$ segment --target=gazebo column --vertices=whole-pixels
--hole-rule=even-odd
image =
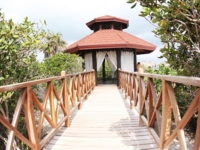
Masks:
[[[116,50],[117,60],[117,73],[118,71],[118,69],[121,68],[121,50]],[[119,86],[119,81],[117,80],[117,86]],[[117,74],[117,78],[118,80],[118,73]]]
[[[133,49],[134,57],[134,71],[137,71],[136,65],[137,63],[137,53],[136,49]]]
[[[103,82],[105,82],[105,74],[106,76],[105,69],[105,60],[104,58],[102,65],[102,70]]]
[[[97,86],[97,68],[96,55],[96,51],[92,51],[92,56],[93,64],[93,68],[95,71],[95,82]]]
[[[83,51],[82,50],[81,55],[81,56],[84,61],[85,57],[85,52]],[[82,63],[82,68],[86,69],[84,63]]]

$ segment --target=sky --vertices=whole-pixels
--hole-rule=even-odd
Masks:
[[[93,32],[86,26],[86,23],[94,19],[94,18],[106,15],[109,15],[122,18],[129,20],[129,27],[126,29],[124,31],[143,39],[157,46],[156,50],[150,54],[143,55],[139,55],[137,58],[138,61],[149,61],[157,63],[161,63],[165,61],[165,59],[160,59],[158,58],[161,54],[159,50],[163,46],[159,38],[155,37],[152,31],[155,27],[148,22],[145,18],[139,16],[140,10],[141,12],[141,7],[137,6],[135,9],[130,9],[131,5],[126,3],[128,0],[0,0],[0,6],[1,10],[5,15],[6,20],[12,18],[14,22],[18,23],[22,21],[26,16],[32,21],[37,22],[46,20],[47,24],[47,28],[55,33],[61,33],[63,36],[63,38],[69,45],[76,41],[81,39],[86,36]],[[37,59],[42,60],[43,56],[42,54],[39,54]]]

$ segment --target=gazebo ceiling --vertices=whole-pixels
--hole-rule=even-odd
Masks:
[[[93,20],[85,24],[92,30],[93,30],[94,25],[98,23],[107,22],[115,22],[120,23],[124,26],[121,27],[124,29],[128,27],[128,23],[129,21],[128,20],[116,17],[107,15],[104,16],[96,18]]]
[[[137,53],[137,54],[141,54],[150,53],[156,49],[156,46],[146,41],[132,35],[126,32],[119,30],[109,29],[111,30],[100,30],[91,34],[80,40],[67,47],[67,51],[66,49],[65,52],[72,53],[76,53],[79,51],[87,50],[104,49],[108,49],[125,48],[136,49]]]

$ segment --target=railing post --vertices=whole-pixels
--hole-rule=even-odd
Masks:
[[[85,98],[87,101],[88,97],[88,73],[85,73],[84,78],[85,78],[84,82],[85,80],[85,91],[86,95]]]
[[[76,97],[76,93],[75,82],[75,78],[73,74],[72,79],[72,97],[74,104],[75,107],[77,103]]]
[[[121,89],[121,69],[119,67],[118,72],[118,88]]]
[[[78,77],[77,84],[77,98],[79,103],[78,108],[80,110],[82,106],[81,95],[81,85],[80,81],[81,83],[80,77],[81,79],[81,75],[76,76]]]
[[[95,70],[93,68],[92,73],[92,90],[93,90],[96,84],[95,81]]]
[[[129,79],[130,83],[129,95],[130,97],[130,109],[133,109],[133,103],[132,105],[133,97],[133,74],[130,74],[130,81]]]
[[[31,87],[28,86],[27,89],[27,93],[26,98],[24,102],[24,110],[26,122],[26,126],[28,133],[29,139],[31,142],[35,147],[35,149],[33,150],[40,150],[40,145],[38,136],[36,127],[36,123],[34,113],[33,102],[31,98],[32,98],[32,93],[30,89]]]
[[[141,116],[144,110],[145,95],[145,88],[144,77],[143,76],[139,76],[139,86],[138,84],[139,88],[139,125],[142,126],[144,125],[144,123],[142,119],[142,116]]]
[[[83,72],[82,77],[82,85],[81,94],[84,98],[85,94],[85,74]]]
[[[122,81],[121,79],[122,83],[122,87],[121,85],[122,94],[124,91],[125,86],[124,88],[125,77],[125,73],[123,71],[121,75],[122,75],[122,79],[121,77]]]
[[[56,126],[57,122],[57,119],[55,113],[54,97],[53,88],[53,83],[51,80],[50,87],[50,91],[49,95],[50,101],[50,111],[52,120]]]
[[[170,102],[167,88],[166,84],[167,84],[165,80],[162,80],[162,119],[161,128],[160,143],[159,148],[160,150],[167,149],[169,149],[164,147],[165,141],[169,138],[170,134],[171,124],[172,108],[171,102]]]
[[[65,122],[65,127],[69,127],[70,126],[69,111],[68,97],[69,99],[67,87],[66,72],[64,71],[62,71],[61,73],[61,77],[62,76],[66,77],[62,80],[64,87],[62,95],[63,99],[63,104],[65,109],[67,113],[67,117],[68,117],[66,121]]]
[[[134,81],[134,95],[133,93],[134,97],[133,95],[134,102],[134,106],[137,106],[138,100],[138,87],[139,89],[138,84],[138,80],[136,75],[135,74],[133,79]]]
[[[90,89],[89,94],[91,94],[91,89],[90,91],[91,87],[91,71],[88,75],[88,89],[89,91]]]
[[[128,73],[126,73],[126,74],[125,78],[126,76],[125,81],[125,99],[127,99],[128,95]]]

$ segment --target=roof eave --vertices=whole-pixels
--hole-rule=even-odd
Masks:
[[[128,43],[126,44],[112,44],[96,45],[83,45],[81,46],[77,45],[74,47],[67,49],[66,52],[71,53],[78,53],[76,52],[84,50],[99,49],[103,49],[118,48],[126,48],[141,49],[146,51],[153,52],[156,48],[156,46],[152,45],[153,46],[148,46],[133,44]]]

